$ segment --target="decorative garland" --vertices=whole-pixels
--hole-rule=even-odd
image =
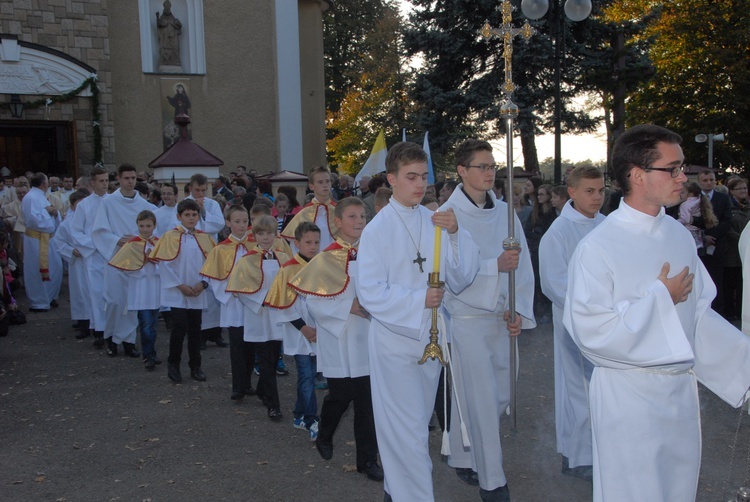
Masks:
[[[102,144],[101,121],[99,94],[99,89],[97,83],[98,78],[97,74],[93,73],[79,87],[67,93],[47,98],[43,98],[33,101],[23,102],[24,109],[35,109],[43,106],[48,107],[53,104],[66,102],[71,100],[87,89],[90,89],[92,96],[93,125],[94,137],[94,146],[95,150],[93,163],[96,165],[102,165]],[[10,110],[10,102],[0,103],[0,108]]]

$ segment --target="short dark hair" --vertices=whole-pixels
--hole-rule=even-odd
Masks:
[[[311,222],[301,222],[297,227],[294,232],[294,236],[297,241],[301,240],[305,233],[310,232],[315,232],[319,234],[321,233],[320,228],[315,224]]]
[[[92,169],[89,175],[90,180],[93,180],[96,176],[100,175],[105,174],[109,176],[109,174],[105,169],[96,167],[98,168],[96,168]]]
[[[90,195],[90,190],[83,188],[75,191],[69,196],[69,203],[72,208],[76,203]]]
[[[198,185],[206,185],[208,182],[208,177],[201,173],[197,173],[193,175],[192,175],[189,182],[191,185],[194,183]]]
[[[125,172],[137,172],[137,171],[136,167],[131,164],[127,163],[123,163],[118,167],[117,171],[117,175],[120,176]]]
[[[47,180],[47,176],[43,173],[39,172],[34,174],[29,181],[30,187],[35,187],[37,188],[43,185]]]
[[[147,196],[149,195],[150,191],[148,184],[142,181],[138,181],[135,185],[135,190],[138,192]]]
[[[156,223],[156,217],[154,213],[152,211],[148,210],[142,210],[137,216],[136,221],[138,222],[146,220],[151,220],[155,225]]]
[[[188,210],[192,210],[200,213],[200,207],[198,203],[193,199],[184,199],[177,204],[177,214],[180,215],[184,212]]]
[[[344,212],[348,207],[353,206],[360,206],[364,208],[364,202],[360,198],[351,196],[341,199],[336,205],[334,213],[336,218],[342,218]]]
[[[427,155],[420,145],[412,142],[398,142],[388,151],[385,162],[386,166],[386,172],[389,174],[397,174],[401,166],[405,164],[420,162],[426,163],[428,159]]]
[[[483,151],[492,152],[492,147],[489,142],[483,140],[471,139],[467,139],[460,144],[456,149],[455,154],[455,160],[456,166],[462,166],[467,167],[476,152]]]
[[[629,177],[631,170],[635,167],[648,168],[659,158],[658,143],[680,144],[682,140],[680,135],[666,128],[651,124],[641,124],[628,129],[617,138],[613,147],[612,162],[613,173],[621,188],[623,195],[628,195],[631,189]]]

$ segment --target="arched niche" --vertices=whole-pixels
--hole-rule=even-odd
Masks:
[[[182,24],[182,33],[180,39],[180,57],[182,68],[181,74],[206,74],[203,0],[171,0],[171,12]],[[160,73],[159,68],[159,45],[156,13],[162,14],[164,0],[138,0],[139,4],[140,32],[142,65],[143,73]]]

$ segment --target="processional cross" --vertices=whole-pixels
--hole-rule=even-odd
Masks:
[[[513,123],[519,112],[519,108],[512,100],[512,94],[516,87],[513,81],[512,72],[513,38],[520,34],[526,41],[536,32],[526,20],[521,28],[512,28],[512,13],[514,9],[508,0],[503,0],[501,5],[502,19],[502,24],[500,28],[492,28],[486,21],[481,30],[481,35],[486,39],[496,36],[503,38],[504,82],[501,87],[505,97],[500,109],[502,118],[506,121],[507,182],[506,199],[509,208],[513,208],[513,159],[512,146]],[[510,387],[511,395],[510,404],[511,426],[515,430],[517,422],[516,411],[517,407],[516,403],[517,369],[516,361],[517,357],[517,337],[510,337]],[[503,249],[508,250],[520,249],[520,242],[515,236],[514,226],[515,222],[514,216],[515,212],[511,210],[508,214],[508,238],[503,241]],[[509,271],[509,303],[510,321],[514,323],[516,319],[515,304],[515,271]]]

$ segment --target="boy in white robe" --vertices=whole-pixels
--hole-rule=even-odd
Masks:
[[[678,134],[655,125],[639,125],[626,130],[614,145],[612,165],[625,197],[619,207],[581,241],[571,259],[563,322],[585,356],[595,364],[589,390],[593,439],[594,501],[688,501],[696,498],[701,452],[700,408],[696,378],[733,407],[740,407],[750,386],[750,340],[709,307],[717,291],[696,253],[692,236],[680,223],[665,214],[664,206],[677,205],[685,178],[683,171],[684,159]]]
[[[442,244],[437,262],[440,267],[440,277],[453,292],[459,293],[472,283],[479,268],[479,252],[468,233],[459,227],[453,211],[433,213],[420,205],[427,186],[427,155],[418,144],[403,142],[395,145],[389,150],[386,161],[388,181],[393,188],[393,196],[389,204],[378,213],[363,231],[359,249],[357,297],[362,305],[372,316],[368,338],[373,406],[379,449],[385,477],[386,500],[408,501],[433,499],[432,470],[428,440],[428,427],[433,411],[441,365],[437,360],[429,359],[423,364],[416,364],[422,357],[429,337],[432,309],[441,307],[444,290],[427,286],[428,274],[435,265],[435,226],[441,227]]]
[[[308,187],[313,191],[314,197],[311,202],[305,205],[294,217],[284,229],[281,234],[292,246],[296,228],[301,222],[312,222],[321,229],[321,249],[324,249],[334,241],[337,234],[337,230],[333,222],[336,203],[331,199],[331,171],[325,166],[320,166],[312,169],[308,175],[309,180]],[[296,253],[298,250],[292,247],[292,252]]]
[[[592,166],[579,166],[572,170],[567,181],[567,189],[570,199],[564,205],[560,215],[552,224],[541,240],[539,250],[541,287],[544,294],[552,301],[554,346],[555,402],[555,416],[557,451],[562,454],[562,473],[591,481],[593,476],[588,390],[593,364],[582,356],[580,350],[561,322],[568,282],[568,268],[571,257],[578,243],[606,218],[599,212],[604,200],[604,178],[602,172]]]
[[[90,194],[88,190],[75,192],[68,197],[70,208],[67,215],[52,238],[51,243],[68,263],[68,280],[70,303],[71,319],[78,321],[79,334],[75,338],[80,339],[87,338],[90,334],[91,307],[88,289],[88,281],[83,257],[81,253],[75,246],[72,234],[72,221],[77,205]]]
[[[508,484],[502,465],[502,451],[500,439],[500,418],[510,403],[510,343],[517,343],[510,338],[520,334],[520,329],[530,329],[536,326],[533,313],[534,274],[520,220],[515,216],[514,234],[520,244],[521,250],[503,250],[503,241],[508,238],[508,205],[504,202],[497,200],[493,192],[496,167],[490,143],[472,139],[461,143],[456,150],[457,172],[463,182],[457,186],[440,210],[454,210],[459,226],[468,232],[479,249],[480,269],[472,284],[459,294],[447,292],[444,302],[450,316],[451,352],[451,367],[455,383],[451,417],[449,466],[455,467],[462,480],[471,475],[470,470],[477,470],[481,500],[486,501],[510,501]],[[516,317],[512,324],[508,308],[508,273],[515,269]],[[465,422],[471,445],[463,445],[460,418]]]
[[[346,197],[336,205],[334,223],[338,231],[336,242],[332,243],[291,280],[289,284],[307,298],[307,306],[315,321],[318,344],[319,368],[328,381],[329,390],[322,405],[316,446],[323,460],[330,460],[333,455],[333,437],[341,419],[352,402],[354,407],[354,423],[357,470],[366,474],[368,478],[377,481],[383,480],[383,470],[377,463],[377,442],[373,415],[369,371],[367,334],[369,326],[369,313],[361,307],[356,296],[357,274],[357,245],[366,221],[365,203],[354,197]]]
[[[108,183],[108,174],[104,169],[94,168],[89,176],[93,193],[80,202],[77,206],[75,214],[70,218],[72,239],[75,247],[82,255],[86,274],[88,296],[91,308],[91,318],[90,327],[94,336],[94,348],[102,348],[105,344],[103,336],[105,325],[104,286],[104,271],[108,268],[107,261],[97,250],[92,239],[92,233],[95,219],[103,199],[109,195],[107,191]]]
[[[152,235],[156,225],[156,218],[153,212],[144,209],[137,217],[137,223],[139,235],[129,240],[108,264],[120,270],[127,278],[127,309],[137,313],[138,325],[145,369],[151,371],[155,370],[155,365],[161,363],[158,359],[155,346],[156,342],[158,314],[161,303],[161,286],[158,265],[148,257],[159,239]]]
[[[33,312],[44,312],[49,310],[52,302],[56,301],[61,286],[63,273],[62,260],[56,249],[50,245],[49,241],[61,222],[61,217],[59,213],[49,202],[46,197],[46,191],[48,187],[47,177],[42,173],[36,173],[30,181],[31,188],[27,195],[23,198],[21,206],[25,223],[25,231],[23,249],[23,270],[26,295],[29,301],[29,310]]]
[[[144,210],[153,210],[154,206],[140,196],[135,189],[136,177],[136,168],[129,164],[123,164],[118,167],[117,177],[120,187],[108,197],[102,201],[95,218],[91,237],[97,251],[107,264],[125,243],[138,234],[138,229],[136,220],[139,213]],[[135,349],[137,321],[137,313],[127,310],[127,278],[115,268],[107,266],[104,272],[104,290],[105,316],[104,337],[107,347],[107,353],[112,357],[117,356],[117,345],[123,342],[123,348],[126,355],[135,358],[140,357],[140,353]]]

